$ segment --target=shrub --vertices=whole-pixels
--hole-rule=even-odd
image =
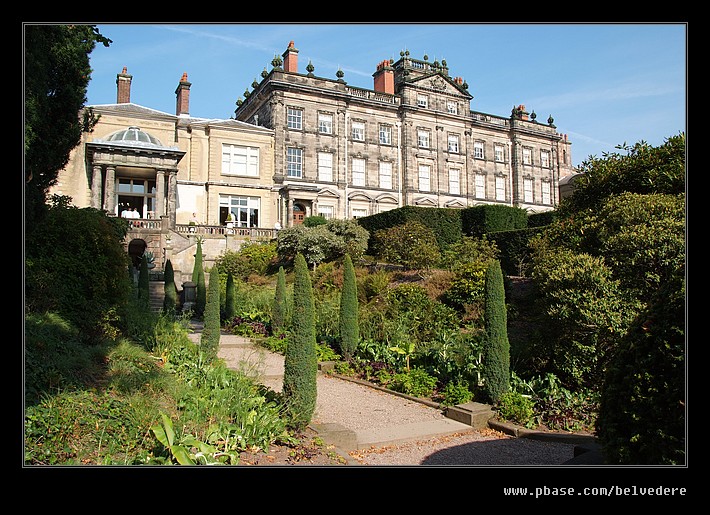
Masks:
[[[445,406],[453,406],[470,402],[474,396],[466,383],[460,382],[448,382],[440,393],[441,397],[441,404]]]
[[[168,259],[165,264],[164,277],[164,299],[163,310],[168,314],[174,315],[177,307],[177,292],[174,279],[174,270],[170,259]]]
[[[224,312],[225,314],[224,318],[228,321],[233,319],[236,315],[237,311],[237,291],[233,276],[231,273],[227,273],[227,277],[225,289],[225,308]]]
[[[272,310],[271,322],[273,333],[277,335],[286,330],[287,324],[287,313],[285,272],[282,265],[280,266],[277,276],[277,281]]]
[[[301,430],[305,428],[310,421],[315,410],[317,389],[316,384],[317,367],[314,304],[311,281],[306,261],[301,253],[296,255],[294,266],[294,297],[290,339],[286,349],[284,364],[283,392],[286,411],[289,417],[289,424],[293,429]]]
[[[407,269],[427,269],[437,264],[440,258],[439,247],[433,230],[420,222],[414,221],[375,232],[374,237],[374,244],[375,254],[378,258],[390,263],[397,263],[402,265]]]
[[[192,276],[192,282],[196,284],[196,299],[195,312],[198,317],[203,317],[206,301],[206,290],[205,277],[203,265],[202,246],[202,240],[197,238],[195,259]]]
[[[424,369],[414,368],[408,371],[395,374],[388,386],[390,389],[416,397],[431,397],[437,382],[436,378],[427,373]]]
[[[533,422],[534,409],[533,411],[534,404],[532,400],[524,396],[518,392],[509,391],[501,395],[498,407],[498,414],[505,420],[512,421],[524,426],[530,426]]]
[[[510,389],[510,373],[509,369],[510,357],[510,347],[507,334],[507,319],[503,278],[500,264],[497,260],[491,262],[486,272],[485,287],[485,319],[486,337],[484,347],[484,387],[491,401],[496,404],[503,394]]]
[[[213,266],[210,272],[209,285],[209,289],[204,312],[204,326],[200,341],[200,345],[206,354],[209,360],[214,359],[217,355],[219,348],[221,328],[220,305],[220,293],[221,289],[219,271],[217,267]]]

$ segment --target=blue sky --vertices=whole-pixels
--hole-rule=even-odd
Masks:
[[[305,73],[307,63],[314,64],[314,75],[333,79],[340,68],[348,85],[372,89],[376,64],[385,59],[399,59],[401,51],[408,49],[412,58],[447,61],[450,76],[466,79],[472,97],[471,110],[508,117],[514,105],[523,104],[544,123],[551,114],[559,132],[567,135],[572,143],[573,162],[577,166],[591,155],[599,157],[623,143],[632,144],[642,140],[655,146],[663,143],[665,139],[687,129],[687,23],[592,24],[522,24],[368,23],[258,24],[131,24],[98,24],[99,31],[114,42],[107,49],[99,44],[91,54],[92,75],[87,94],[87,105],[116,103],[116,76],[125,66],[132,77],[131,102],[173,114],[176,101],[175,90],[184,71],[190,82],[190,115],[197,117],[226,119],[233,116],[236,102],[255,79],[260,82],[262,69],[270,70],[274,55],[281,56],[292,39],[299,52],[299,71]]]

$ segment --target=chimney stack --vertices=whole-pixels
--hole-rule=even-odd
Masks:
[[[176,90],[176,116],[189,116],[189,95],[191,83],[187,79],[187,73],[184,72]]]
[[[377,66],[377,71],[373,74],[374,80],[374,90],[377,92],[389,94],[394,94],[394,70],[390,65],[390,60],[382,60]]]
[[[130,103],[130,91],[131,87],[132,75],[127,73],[127,68],[124,66],[121,73],[117,75],[116,83],[117,85],[117,104]]]
[[[284,61],[284,72],[297,73],[298,71],[298,49],[295,48],[293,39],[291,40],[286,51],[285,51],[283,55]]]

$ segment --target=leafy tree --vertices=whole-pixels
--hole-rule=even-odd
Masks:
[[[200,341],[200,346],[204,351],[210,360],[216,357],[219,347],[221,327],[220,310],[220,295],[221,289],[219,271],[214,265],[210,271],[208,290],[209,289],[204,312],[204,326]]]
[[[58,172],[68,164],[70,152],[80,143],[82,132],[91,132],[98,119],[91,110],[85,110],[83,118],[77,115],[86,102],[86,90],[91,77],[89,56],[98,42],[108,47],[111,41],[100,34],[95,25],[31,25],[23,25],[24,37],[24,158],[25,180],[25,221],[26,237],[29,238],[34,229],[42,225],[36,220],[46,214],[46,196],[48,189],[56,183]]]
[[[685,134],[681,133],[666,140],[660,147],[654,147],[642,141],[630,146],[624,144],[617,147],[627,153],[604,153],[602,158],[591,157],[580,165],[579,170],[583,174],[575,181],[575,190],[571,196],[562,200],[558,210],[562,216],[595,208],[613,195],[625,192],[644,194],[657,193],[675,195],[685,193],[685,156],[687,151]]]
[[[381,259],[388,262],[401,264],[407,269],[428,269],[438,263],[441,257],[438,244],[433,230],[420,222],[416,221],[410,221],[393,227],[376,231],[374,236],[375,240],[374,246],[376,255]]]
[[[358,302],[356,278],[353,264],[349,254],[346,254],[344,262],[343,285],[340,302],[339,319],[340,346],[343,357],[347,360],[351,360],[354,356],[357,346],[359,338],[358,317]]]
[[[611,464],[636,465],[685,465],[686,403],[685,386],[685,319],[686,315],[684,267],[679,267],[663,284],[647,309],[640,313],[621,342],[610,366],[602,390],[599,414],[597,421],[597,433],[604,450],[606,461]]]
[[[271,319],[272,325],[272,331],[274,335],[282,334],[285,331],[287,323],[286,291],[285,272],[282,265],[280,266],[277,276],[277,281],[273,305],[272,306],[272,315]]]
[[[129,260],[123,244],[127,229],[126,221],[110,216],[96,209],[69,207],[67,197],[54,196],[50,200],[44,222],[34,229],[33,237],[28,240],[25,246],[25,264],[24,301],[28,312],[41,313],[50,311],[58,313],[79,328],[82,336],[101,336],[105,330],[113,331],[103,324],[123,325],[121,314],[125,313],[133,288],[131,279],[127,273]]]
[[[510,390],[510,347],[507,334],[507,320],[504,285],[502,272],[499,261],[495,260],[489,264],[486,272],[485,289],[485,324],[486,334],[483,357],[484,369],[483,375],[485,391],[492,402],[496,403],[500,400],[502,395]]]
[[[170,258],[166,262],[164,272],[164,301],[163,308],[166,313],[171,315],[175,313],[177,302],[177,292],[174,280],[174,271]]]
[[[289,417],[289,424],[293,429],[302,430],[310,422],[316,406],[317,386],[316,382],[317,374],[317,366],[315,320],[315,312],[312,286],[307,264],[303,255],[299,253],[295,256],[294,269],[294,293],[291,332],[285,354],[284,367],[283,392],[286,410]]]
[[[369,233],[354,220],[330,220],[325,224],[319,224],[308,228],[302,224],[279,231],[277,239],[277,251],[280,259],[292,259],[297,253],[301,253],[309,264],[315,268],[318,264],[342,258],[346,253],[350,254],[352,259],[357,259],[362,256],[367,248]]]
[[[314,215],[312,216],[304,217],[303,224],[306,227],[314,227],[319,225],[323,225],[327,224],[327,220],[324,216],[320,215]]]
[[[225,251],[221,256],[217,258],[216,263],[221,272],[233,275],[235,279],[239,279],[246,280],[251,274],[264,275],[268,274],[272,263],[277,256],[276,247],[276,242],[271,242],[249,241],[243,243],[237,251],[229,250]]]
[[[233,275],[231,273],[227,273],[226,287],[225,292],[225,320],[230,321],[236,316],[237,310],[237,294],[236,287],[234,281]]]

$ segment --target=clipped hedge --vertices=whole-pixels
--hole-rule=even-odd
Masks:
[[[523,209],[505,205],[481,205],[464,209],[461,213],[461,229],[464,234],[476,237],[480,237],[488,233],[518,229],[523,229],[528,227],[528,213]]]

